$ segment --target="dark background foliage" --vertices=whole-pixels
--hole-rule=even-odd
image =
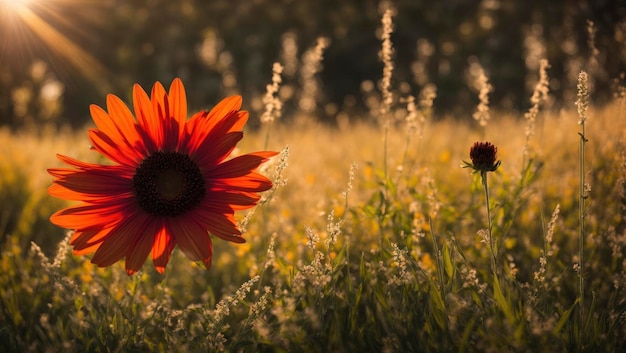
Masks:
[[[379,82],[382,70],[378,56],[380,41],[376,35],[382,17],[378,0],[180,0],[32,0],[28,9],[48,25],[42,32],[56,33],[81,50],[74,50],[56,37],[39,34],[7,5],[0,2],[0,124],[17,129],[32,124],[42,124],[82,126],[88,119],[88,104],[105,105],[105,94],[111,92],[128,101],[132,84],[136,82],[148,88],[157,80],[167,85],[177,75],[185,82],[192,109],[207,108],[226,94],[241,93],[246,97],[262,95],[271,79],[272,63],[281,59],[283,34],[290,33],[297,37],[298,57],[322,35],[331,41],[324,55],[323,70],[319,75],[321,91],[318,101],[321,107],[329,102],[357,117],[366,110],[360,90],[363,81]],[[427,79],[438,87],[435,109],[439,116],[453,114],[461,119],[468,119],[477,100],[476,93],[468,84],[466,74],[470,62],[480,62],[495,89],[490,95],[492,107],[507,110],[526,110],[531,90],[528,79],[537,75],[526,63],[525,41],[531,32],[544,43],[545,55],[550,63],[551,93],[559,104],[571,106],[570,96],[575,90],[575,68],[586,69],[591,52],[588,45],[587,20],[594,21],[598,63],[592,73],[596,81],[593,97],[597,104],[609,100],[626,63],[626,6],[624,0],[478,1],[448,0],[433,1],[396,0],[393,32],[395,70],[392,84],[396,90],[404,82],[405,94],[417,95],[424,83],[414,78],[411,65],[418,59],[417,42],[427,40],[432,49],[424,63]],[[26,108],[16,109],[16,88],[22,87],[36,96],[50,76],[63,85],[62,107],[50,121],[41,121],[41,102],[31,98]],[[207,37],[215,38],[220,53],[228,54],[210,63],[200,53]],[[32,76],[34,62],[46,63],[44,79]],[[320,109],[319,118],[333,122],[335,117]],[[225,86],[225,73],[236,80]]]

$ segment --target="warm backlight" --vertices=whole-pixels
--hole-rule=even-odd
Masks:
[[[0,6],[3,7],[14,10],[18,10],[22,8],[26,7],[30,4],[36,1],[37,0],[0,0]]]
[[[66,15],[63,11],[85,4],[87,0],[0,0],[0,66],[7,60],[21,60],[32,53],[45,53],[47,60],[55,61],[57,66],[69,65],[80,71],[85,76],[97,82],[103,71],[102,65],[98,61],[66,35],[65,30],[79,25],[72,22],[73,18]],[[57,26],[60,22],[64,26]]]

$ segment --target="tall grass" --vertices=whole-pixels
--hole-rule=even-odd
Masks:
[[[452,120],[429,123],[425,144],[428,148],[420,157],[410,152],[408,158],[424,160],[418,167],[395,183],[383,185],[377,146],[361,143],[381,138],[379,129],[359,124],[344,132],[318,126],[297,129],[284,125],[274,126],[273,141],[289,142],[289,166],[277,175],[278,162],[264,173],[285,181],[246,223],[248,245],[234,246],[216,241],[214,267],[208,272],[175,252],[165,277],[161,277],[147,264],[139,275],[127,277],[121,264],[104,269],[95,268],[86,257],[71,256],[63,232],[52,228],[44,232],[19,233],[18,229],[27,229],[33,219],[22,215],[27,209],[11,213],[13,227],[4,235],[0,277],[2,314],[0,341],[12,351],[55,349],[117,351],[213,350],[274,351],[414,351],[435,350],[480,351],[489,349],[519,351],[617,351],[625,346],[624,253],[624,161],[614,158],[615,151],[624,151],[623,123],[614,119],[616,105],[594,111],[594,122],[585,133],[590,141],[603,139],[605,145],[590,144],[586,155],[594,184],[593,201],[585,212],[586,227],[592,235],[584,245],[586,273],[595,274],[584,282],[585,291],[594,295],[585,307],[585,325],[572,312],[579,297],[578,273],[573,270],[578,245],[577,162],[575,113],[546,115],[542,122],[545,133],[538,153],[545,166],[518,192],[519,156],[525,143],[524,124],[511,116],[495,115],[489,127],[512,133],[495,138],[503,164],[491,182],[494,233],[503,234],[497,265],[504,270],[497,285],[493,280],[488,248],[476,233],[484,224],[485,208],[480,206],[480,181],[457,165],[481,132]],[[52,211],[55,200],[46,196],[43,170],[22,174],[28,183],[2,176],[10,191],[23,184],[22,198],[40,200],[39,206]],[[15,151],[37,151],[28,158],[32,165],[54,164],[49,157],[51,137],[41,140],[5,134],[5,146],[16,146]],[[400,165],[404,158],[403,129],[391,129],[389,165]],[[56,148],[63,153],[74,150],[84,134],[66,135],[67,143]],[[52,261],[47,259],[55,251],[30,247],[29,240],[41,245],[52,239],[61,244]],[[13,161],[3,160],[3,171],[27,171],[24,158]],[[264,133],[250,134],[241,149],[264,143]],[[3,205],[15,205],[15,195],[3,194]],[[37,224],[45,224],[46,214],[40,214]],[[397,188],[395,193],[384,194],[385,187]]]
[[[0,262],[0,347],[9,352],[68,351],[132,351],[351,352],[500,351],[523,352],[617,352],[626,350],[626,125],[622,101],[602,107],[588,106],[594,118],[579,137],[586,141],[584,158],[577,146],[578,126],[574,102],[564,102],[571,108],[562,112],[540,111],[537,97],[530,136],[527,120],[490,109],[489,125],[480,126],[468,118],[420,119],[419,149],[412,145],[411,130],[401,123],[384,126],[353,122],[334,129],[308,119],[272,125],[270,129],[247,133],[239,148],[247,151],[266,145],[284,152],[262,171],[275,181],[275,188],[266,193],[257,210],[239,215],[248,242],[239,246],[215,240],[213,266],[209,272],[175,250],[164,277],[147,264],[140,273],[128,278],[122,264],[97,269],[86,256],[71,256],[67,234],[48,225],[47,216],[64,205],[46,195],[46,168],[56,166],[54,152],[94,161],[98,158],[88,150],[84,131],[34,136],[1,131],[0,190],[2,244]],[[496,146],[502,164],[490,179],[488,208],[484,208],[481,175],[471,174],[458,166],[483,134]],[[432,98],[419,108],[388,105],[390,116],[403,116],[428,115]],[[496,237],[492,251],[479,234],[486,218]],[[594,189],[578,188],[584,177]],[[276,98],[278,83],[266,102]],[[535,125],[542,133],[534,134]]]

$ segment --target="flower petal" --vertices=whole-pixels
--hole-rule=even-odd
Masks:
[[[133,155],[130,148],[119,145],[108,136],[100,130],[90,129],[88,133],[90,139],[95,149],[109,159],[119,164],[134,167],[138,166],[141,158],[131,156]]]
[[[211,239],[206,229],[191,219],[182,220],[183,216],[178,218],[169,218],[169,224],[175,241],[186,256],[193,261],[202,261],[208,270],[211,266],[211,261],[213,250]]]
[[[152,123],[160,127],[159,128],[161,139],[157,143],[159,150],[166,151],[174,151],[178,144],[181,127],[176,119],[170,115],[170,106],[169,98],[164,88],[160,82],[156,82],[153,87],[151,94],[151,101],[153,109],[155,121]],[[187,118],[184,116],[183,121]]]
[[[113,198],[127,198],[132,197],[132,181],[114,172],[107,173],[107,169],[104,168],[99,171],[80,171],[68,169],[49,169],[48,172],[57,178],[48,189],[48,193],[53,196],[68,200],[81,200],[87,202],[106,202]]]
[[[136,118],[147,149],[149,153],[155,152],[162,144],[162,128],[159,120],[155,118],[151,102],[143,88],[136,83],[133,88],[133,104]]]
[[[244,191],[251,192],[262,192],[271,189],[273,185],[271,181],[259,173],[252,172],[242,176],[214,179],[211,181],[213,189],[218,190]]]
[[[120,177],[128,178],[132,178],[136,169],[128,166],[113,166],[96,164],[84,162],[75,159],[64,155],[56,154],[57,158],[63,162],[76,168],[82,171],[103,172],[105,169],[107,173],[112,173],[119,174]],[[52,171],[59,173],[67,173],[68,169],[59,169],[53,168],[48,170],[49,174]]]
[[[127,212],[122,222],[111,230],[97,250],[92,258],[91,262],[101,267],[106,267],[115,263],[130,254],[136,241],[136,236],[143,233],[147,222],[150,218],[137,212]],[[147,257],[147,253],[144,255]]]
[[[187,115],[187,107],[186,94],[183,83],[179,78],[175,78],[172,82],[170,86],[169,92],[170,108],[170,116],[171,116],[179,120],[180,126],[184,125]]]
[[[115,146],[120,146],[128,157],[133,159],[137,164],[146,153],[145,147],[139,136],[133,117],[127,107],[115,96],[110,94],[107,98],[107,102],[110,115],[103,110],[99,106],[92,104],[89,108],[93,120],[100,131],[111,139]]]
[[[255,205],[260,198],[259,194],[252,192],[238,192],[219,190],[221,191],[208,191],[207,195],[199,207],[200,209],[218,213],[224,213],[247,209]]]
[[[186,131],[186,150],[194,159],[199,150],[204,150],[209,149],[206,146],[211,144],[214,139],[229,132],[241,131],[248,118],[248,112],[239,110],[241,106],[241,96],[232,96],[226,98],[216,105],[210,112],[203,116],[194,115],[191,120],[187,122]]]
[[[134,117],[126,104],[116,96],[111,94],[107,96],[107,109],[109,113],[121,134],[126,138],[131,148],[135,149],[138,155],[143,156],[147,155],[147,150],[143,139],[144,137],[139,133],[137,124]]]
[[[251,153],[239,156],[218,165],[211,169],[210,173],[212,178],[231,178],[245,175],[256,169],[261,164],[277,154],[277,152],[264,151],[266,152],[259,152]]]
[[[155,242],[155,238],[157,233],[162,226],[160,220],[156,220],[146,215],[142,222],[144,225],[138,228],[138,232],[134,233],[134,242],[129,249],[125,261],[125,268],[128,275],[132,275],[141,269],[152,249]],[[140,222],[139,220],[135,220],[132,222]]]
[[[183,135],[179,143],[178,151],[189,154],[190,151],[197,149],[197,147],[202,141],[206,134],[202,132],[201,133],[203,121],[206,117],[208,113],[207,111],[201,111],[194,114],[185,124],[183,131]]]
[[[79,230],[99,229],[112,226],[121,222],[134,207],[127,202],[114,201],[110,203],[82,205],[63,209],[57,212],[50,217],[50,221],[54,224],[63,228]]]
[[[152,249],[152,255],[153,263],[157,272],[163,274],[168,263],[172,252],[175,246],[174,239],[167,223],[168,222],[163,222],[157,232],[154,241]]]
[[[100,107],[92,103],[89,107],[92,118],[98,129],[109,135],[113,137],[117,140],[122,140],[123,136],[119,132],[116,125],[111,117]]]
[[[238,130],[234,127],[238,125],[244,124],[247,119],[247,113],[239,112],[231,112],[229,115],[211,120],[206,119],[198,123],[198,125],[194,131],[195,135],[188,141],[197,143],[192,145],[188,145],[187,148],[191,157],[195,159],[204,155],[205,151],[210,151],[215,141],[216,140],[231,132],[240,132],[241,129]],[[219,163],[222,160],[217,160],[213,164]]]
[[[127,154],[136,161],[141,160],[142,154],[136,149],[139,138],[131,116],[130,127],[125,126],[127,117],[124,112],[118,112],[117,104],[111,104],[116,107],[114,109],[108,108],[114,112],[112,116],[106,113],[103,109],[96,105],[91,105],[90,108],[91,116],[99,130],[113,141],[115,145],[123,146]],[[116,97],[112,95],[108,95],[107,101],[111,101],[111,97]]]
[[[68,185],[62,182],[57,182],[48,188],[48,193],[52,196],[67,200],[83,201],[87,203],[100,203],[104,202],[108,203],[116,200],[125,199],[132,199],[135,195],[130,191],[116,190],[108,189],[111,191],[107,191],[105,187],[103,192],[95,189],[88,191],[80,191],[72,190],[77,187],[74,185]],[[103,184],[93,184],[94,186],[103,187]],[[89,188],[88,185],[85,189]]]
[[[187,107],[186,94],[183,83],[179,78],[175,78],[171,84],[169,90],[169,110],[170,116],[176,123],[177,130],[176,133],[178,146],[173,146],[177,148],[177,149],[181,147],[181,141],[183,137],[184,129],[187,116]]]
[[[75,231],[69,243],[73,246],[73,253],[76,255],[82,255],[92,253],[97,250],[102,243],[113,228],[109,226],[108,228],[79,231]]]
[[[229,115],[230,113],[238,111],[241,109],[242,101],[242,97],[238,95],[233,95],[235,96],[230,96],[223,99],[217,104],[214,107],[207,115],[207,120],[220,119],[225,116]]]
[[[238,143],[243,137],[243,132],[230,132],[223,135],[219,135],[213,140],[212,137],[207,137],[207,141],[211,140],[212,143],[210,147],[203,143],[204,148],[200,147],[197,151],[198,152],[191,155],[191,158],[196,158],[195,161],[200,168],[206,170],[222,161],[232,153]]]
[[[102,241],[94,243],[90,243],[81,248],[75,247],[73,251],[71,252],[75,255],[85,255],[93,253],[99,248],[103,241],[102,239]]]
[[[222,214],[203,210],[198,212],[193,212],[193,217],[190,215],[193,220],[201,224],[203,228],[208,230],[212,234],[224,240],[237,243],[245,243],[245,239],[241,236],[241,232],[238,228],[237,223],[232,212]]]

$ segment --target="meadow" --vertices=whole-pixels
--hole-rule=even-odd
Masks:
[[[94,162],[105,162],[89,145],[86,129],[33,132],[0,131],[0,257],[0,347],[9,352],[207,352],[219,351],[248,352],[618,352],[626,349],[626,100],[617,94],[608,105],[597,106],[584,95],[577,100],[589,103],[584,123],[575,101],[563,102],[563,109],[547,109],[536,99],[527,114],[504,113],[492,107],[485,125],[471,118],[474,107],[468,107],[467,117],[433,117],[427,94],[413,101],[385,100],[391,89],[383,81],[381,98],[368,119],[346,118],[333,127],[304,114],[287,122],[265,120],[259,129],[247,131],[235,154],[266,148],[282,152],[260,170],[275,183],[255,209],[237,214],[247,244],[230,244],[215,238],[213,265],[208,271],[176,250],[164,275],[158,274],[149,262],[135,275],[127,277],[123,262],[99,269],[85,256],[72,256],[68,233],[49,223],[49,215],[69,204],[46,194],[51,180],[45,169],[60,166],[56,153]],[[476,141],[489,141],[497,147],[498,170],[488,173],[487,183],[462,162],[470,162],[470,149]],[[488,103],[481,98],[483,110],[489,111]]]

